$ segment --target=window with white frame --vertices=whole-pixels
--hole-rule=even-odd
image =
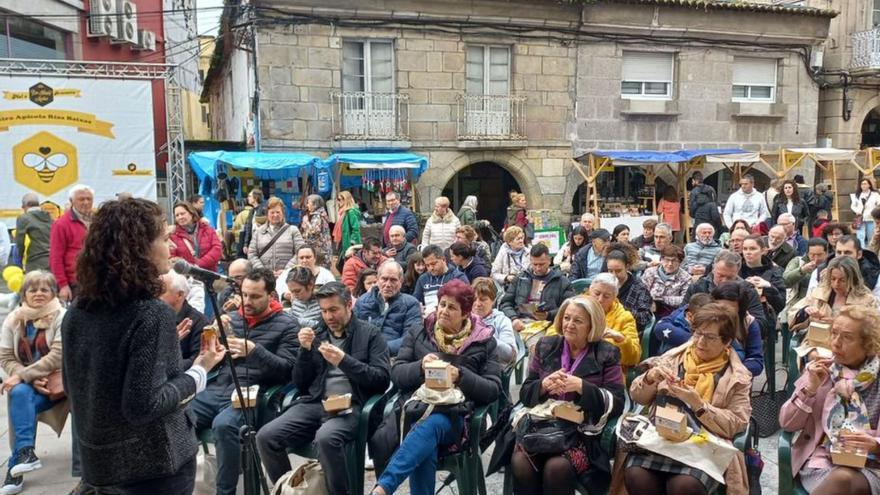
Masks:
[[[367,41],[343,41],[343,50],[342,86],[344,92],[363,92],[390,93],[394,92],[393,75],[393,51],[392,42],[369,40]]]
[[[623,58],[621,84],[621,94],[623,98],[672,99],[672,92],[674,61],[674,53],[623,51]]]
[[[777,67],[778,63],[776,59],[745,57],[738,57],[734,58],[732,85],[732,100],[736,102],[775,102]]]
[[[466,94],[471,95],[508,95],[510,88],[510,48],[506,46],[492,46],[472,45],[467,47],[466,54]]]

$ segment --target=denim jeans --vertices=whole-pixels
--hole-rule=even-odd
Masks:
[[[52,408],[55,404],[44,395],[36,391],[30,384],[20,383],[11,389],[9,396],[9,418],[15,437],[14,447],[8,463],[9,468],[14,466],[17,455],[23,448],[35,446],[35,438],[38,414]]]
[[[863,221],[860,226],[856,231],[857,238],[862,242],[863,249],[867,249],[872,239],[874,231],[875,226],[873,221]]]
[[[231,407],[230,393],[218,393],[210,388],[197,395],[190,405],[197,418],[197,430],[212,428],[216,450],[217,464],[216,495],[235,495],[241,467],[239,428],[244,424],[241,410]]]
[[[394,493],[408,476],[410,480],[410,494],[415,495],[433,495],[434,491],[438,461],[438,452],[441,445],[450,445],[456,440],[453,436],[453,421],[461,422],[461,418],[450,419],[447,415],[440,413],[434,413],[422,422],[416,425],[410,430],[397,450],[392,457],[377,483],[387,493]]]

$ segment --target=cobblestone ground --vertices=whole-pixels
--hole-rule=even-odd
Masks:
[[[30,474],[25,478],[24,493],[30,495],[66,495],[76,484],[76,480],[70,476],[70,425],[68,424],[60,438],[44,425],[38,427],[36,452],[43,462],[43,468]],[[760,441],[759,448],[765,464],[761,479],[763,494],[777,494],[777,440],[775,435]],[[210,495],[214,494],[213,483],[212,455],[206,463],[204,456],[200,455],[195,495]],[[9,431],[7,417],[7,401],[0,398],[0,458],[6,460],[9,456]],[[489,494],[502,494],[503,476],[499,473],[487,478],[487,489]],[[367,471],[365,491],[373,485],[375,478],[372,471]],[[459,492],[454,483],[445,489],[440,493],[453,494]],[[292,455],[291,460],[295,467],[304,461]],[[491,449],[483,455],[483,462],[486,466],[491,454]],[[438,476],[438,484],[447,477],[447,473],[440,472]],[[778,388],[782,387],[783,373],[778,373]],[[408,488],[405,484],[397,493],[409,494]],[[763,380],[756,380],[754,388],[759,389],[763,384]],[[238,494],[244,493],[240,486]],[[518,386],[513,392],[518,395]]]

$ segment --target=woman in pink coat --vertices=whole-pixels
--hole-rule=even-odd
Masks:
[[[880,416],[880,383],[877,379],[880,368],[880,335],[876,330],[880,325],[880,312],[873,307],[850,305],[843,307],[832,323],[831,338],[832,359],[815,359],[807,364],[803,373],[796,383],[793,395],[783,406],[780,412],[780,424],[786,432],[801,432],[792,448],[792,471],[806,490],[813,495],[845,494],[850,495],[875,495],[880,493],[880,468],[875,460],[880,451],[880,438],[877,427]],[[861,451],[872,455],[865,467],[860,469],[833,465],[831,455],[832,449]]]

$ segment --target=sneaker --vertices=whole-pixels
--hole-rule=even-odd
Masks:
[[[23,489],[23,476],[13,476],[10,469],[7,473],[5,480],[0,488],[0,495],[13,495],[21,493]]]
[[[375,470],[374,469],[374,463],[372,459],[368,454],[365,458],[365,469],[369,471]]]
[[[10,475],[14,477],[18,477],[24,474],[40,469],[42,466],[40,459],[36,456],[33,447],[25,447],[18,453],[15,464],[9,471]]]

